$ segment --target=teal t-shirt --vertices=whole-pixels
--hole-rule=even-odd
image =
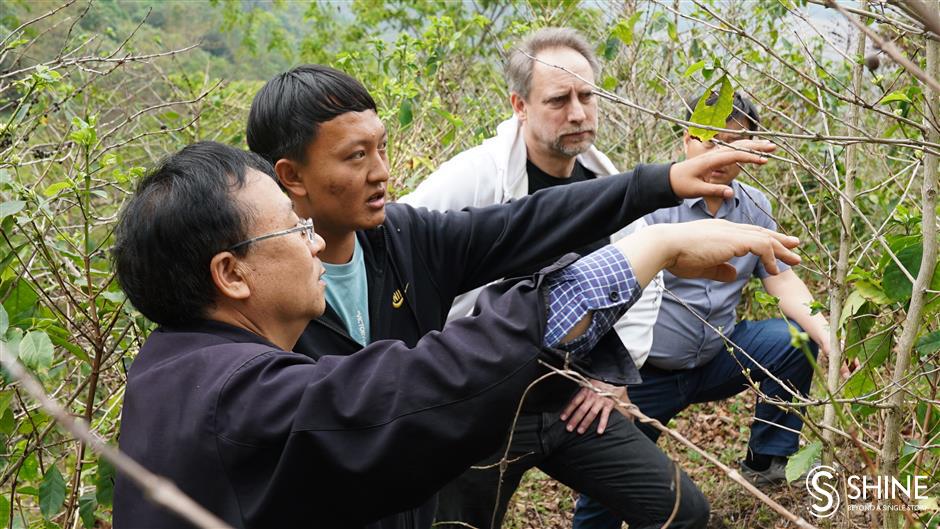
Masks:
[[[323,263],[326,272],[323,278],[327,285],[326,292],[326,300],[342,319],[346,326],[351,337],[364,346],[368,344],[370,339],[370,334],[368,302],[368,289],[362,248],[356,238],[352,259],[348,263],[339,265]]]

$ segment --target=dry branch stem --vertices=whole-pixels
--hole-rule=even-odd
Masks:
[[[830,350],[827,377],[827,386],[830,394],[835,395],[839,390],[842,362],[842,347],[839,338],[838,322],[842,319],[843,302],[846,292],[846,281],[849,265],[849,256],[852,246],[853,223],[851,206],[855,199],[855,174],[861,152],[857,145],[848,145],[845,150],[844,193],[840,195],[841,225],[835,283],[831,284],[830,313],[831,323],[829,332]],[[834,438],[832,428],[836,419],[836,408],[832,402],[824,407],[823,428],[823,438],[829,448],[824,456],[827,464],[831,462],[831,444]],[[863,76],[863,63],[856,63],[853,68],[853,90],[856,94],[860,93]],[[851,128],[857,128],[860,121],[860,113],[858,105],[852,105],[850,111],[849,123]],[[864,55],[866,40],[863,33],[858,39],[856,45],[856,56]],[[863,1],[860,6],[862,10],[867,9],[867,2]],[[833,162],[833,171],[837,171],[837,165]]]
[[[931,281],[937,262],[937,220],[935,216],[938,172],[938,156],[927,153],[924,165],[924,179],[922,193],[922,222],[923,248],[921,267],[913,284],[911,299],[907,315],[902,324],[902,331],[897,344],[897,355],[891,384],[898,387],[910,367],[912,349],[922,323],[925,292]],[[890,406],[886,412],[884,445],[881,453],[882,473],[889,476],[897,475],[904,415],[905,394],[899,391],[889,398]],[[927,68],[930,76],[940,77],[940,43],[927,39]],[[940,113],[940,84],[931,86],[934,95],[926,97],[928,109],[926,115],[936,118]],[[896,529],[899,525],[899,517],[886,513],[884,519],[884,529]],[[935,140],[940,139],[940,131],[934,126],[928,133]]]

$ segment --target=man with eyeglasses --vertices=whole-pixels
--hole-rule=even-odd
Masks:
[[[510,203],[469,209],[464,214],[438,213],[402,204],[386,204],[386,183],[389,177],[386,128],[378,116],[375,101],[361,82],[338,70],[320,65],[304,65],[275,76],[257,93],[251,107],[246,134],[249,147],[270,162],[299,215],[312,217],[327,245],[320,256],[327,269],[327,306],[323,316],[311,322],[293,350],[315,358],[325,355],[350,355],[376,340],[397,339],[413,346],[426,333],[443,329],[455,296],[587,245],[615,232],[647,213],[677,204],[679,198],[730,194],[728,187],[709,184],[702,179],[714,169],[730,163],[764,163],[756,152],[771,152],[775,147],[768,141],[749,141],[739,145],[750,152],[723,148],[707,156],[674,164],[640,165],[630,172],[543,190]],[[622,386],[637,372],[622,342],[611,334],[578,366],[591,378]],[[383,521],[375,526],[385,529],[431,525],[438,503],[431,496],[423,505]],[[690,480],[683,480],[684,499],[693,498]]]
[[[119,283],[136,309],[160,325],[148,338],[128,371],[119,447],[146,467],[171,479],[187,494],[234,527],[357,527],[419,504],[472,463],[496,448],[512,419],[513,409],[528,385],[542,372],[539,361],[566,362],[587,354],[662,266],[679,275],[729,280],[735,273],[724,262],[743,252],[756,252],[773,272],[777,257],[794,264],[800,258],[790,251],[799,241],[759,228],[709,221],[683,227],[665,226],[630,237],[578,260],[571,256],[530,277],[491,286],[480,296],[475,313],[411,344],[390,340],[377,341],[348,356],[310,356],[291,351],[310,320],[323,314],[325,306],[320,255],[325,247],[310,221],[299,220],[288,197],[279,190],[270,164],[254,154],[204,141],[172,155],[143,180],[119,217],[113,258]],[[184,521],[152,504],[121,474],[115,484],[114,523],[117,528],[188,527]]]

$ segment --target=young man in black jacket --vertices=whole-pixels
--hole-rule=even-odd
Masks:
[[[799,259],[789,250],[797,241],[768,231],[711,221],[680,229],[670,226],[576,260],[562,261],[530,278],[490,287],[481,297],[477,313],[409,346],[399,341],[378,341],[351,355],[313,358],[290,351],[309,322],[325,311],[321,261],[324,244],[309,219],[300,220],[275,183],[270,165],[255,155],[208,141],[187,147],[167,160],[143,180],[119,217],[114,254],[117,277],[133,306],[161,326],[149,337],[129,370],[121,425],[120,448],[149,469],[166,476],[206,508],[234,527],[355,527],[422,502],[448,480],[498,444],[527,385],[541,373],[537,360],[585,355],[663,265],[679,274],[734,277],[721,263],[742,252],[755,251],[772,264],[776,253],[793,263]],[[119,474],[115,488],[114,527],[132,529],[188,527],[184,521],[152,504],[125,476]],[[689,252],[689,241],[710,241]]]
[[[425,333],[441,329],[456,295],[607,236],[649,212],[676,205],[683,197],[730,196],[729,188],[706,183],[699,177],[730,163],[764,163],[758,154],[725,148],[705,157],[670,165],[641,165],[629,173],[542,191],[509,204],[470,210],[463,214],[439,213],[397,204],[386,205],[385,183],[389,178],[385,129],[377,115],[375,101],[358,81],[335,69],[315,65],[298,67],[269,81],[253,100],[247,130],[248,146],[273,164],[281,185],[288,191],[298,215],[312,217],[328,246],[320,255],[327,268],[327,305],[325,314],[307,327],[294,350],[312,357],[351,354],[377,339],[399,339],[412,346]],[[637,372],[620,340],[610,339],[581,366],[593,378],[622,385]],[[433,519],[434,501],[420,508],[383,521],[382,527],[429,527]],[[769,152],[775,147],[767,141],[742,142],[741,148]],[[693,498],[698,491],[691,486],[681,494]]]

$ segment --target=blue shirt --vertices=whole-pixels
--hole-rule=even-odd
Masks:
[[[587,353],[640,296],[642,289],[635,278],[632,267],[620,251],[609,244],[566,267],[546,275],[546,285],[548,289],[548,315],[544,340],[544,345],[561,348],[576,355]],[[576,339],[564,345],[559,345],[560,341],[589,311],[593,311],[592,322],[586,332]]]
[[[724,283],[701,279],[682,279],[664,270],[663,278],[665,288],[658,318],[653,331],[653,341],[648,361],[651,365],[663,369],[691,369],[705,364],[725,348],[724,340],[700,319],[689,312],[690,308],[727,336],[733,331],[736,321],[736,309],[744,287],[751,277],[766,278],[768,274],[757,256],[752,253],[729,260],[737,271],[737,278],[732,282]],[[687,199],[679,206],[659,210],[644,217],[649,224],[678,223],[713,218],[723,219],[732,222],[756,225],[776,230],[769,201],[763,193],[751,186],[734,181],[731,185],[734,191],[734,197],[723,202],[716,214],[712,216],[704,199]],[[778,259],[777,264],[781,272],[790,267]],[[680,303],[680,298],[689,308]]]
[[[326,299],[330,306],[335,310],[346,325],[349,335],[355,340],[364,346],[370,342],[370,329],[368,299],[368,288],[363,253],[359,242],[356,238],[353,255],[349,263],[339,265],[323,263],[326,272],[322,279],[327,283],[326,294]]]

